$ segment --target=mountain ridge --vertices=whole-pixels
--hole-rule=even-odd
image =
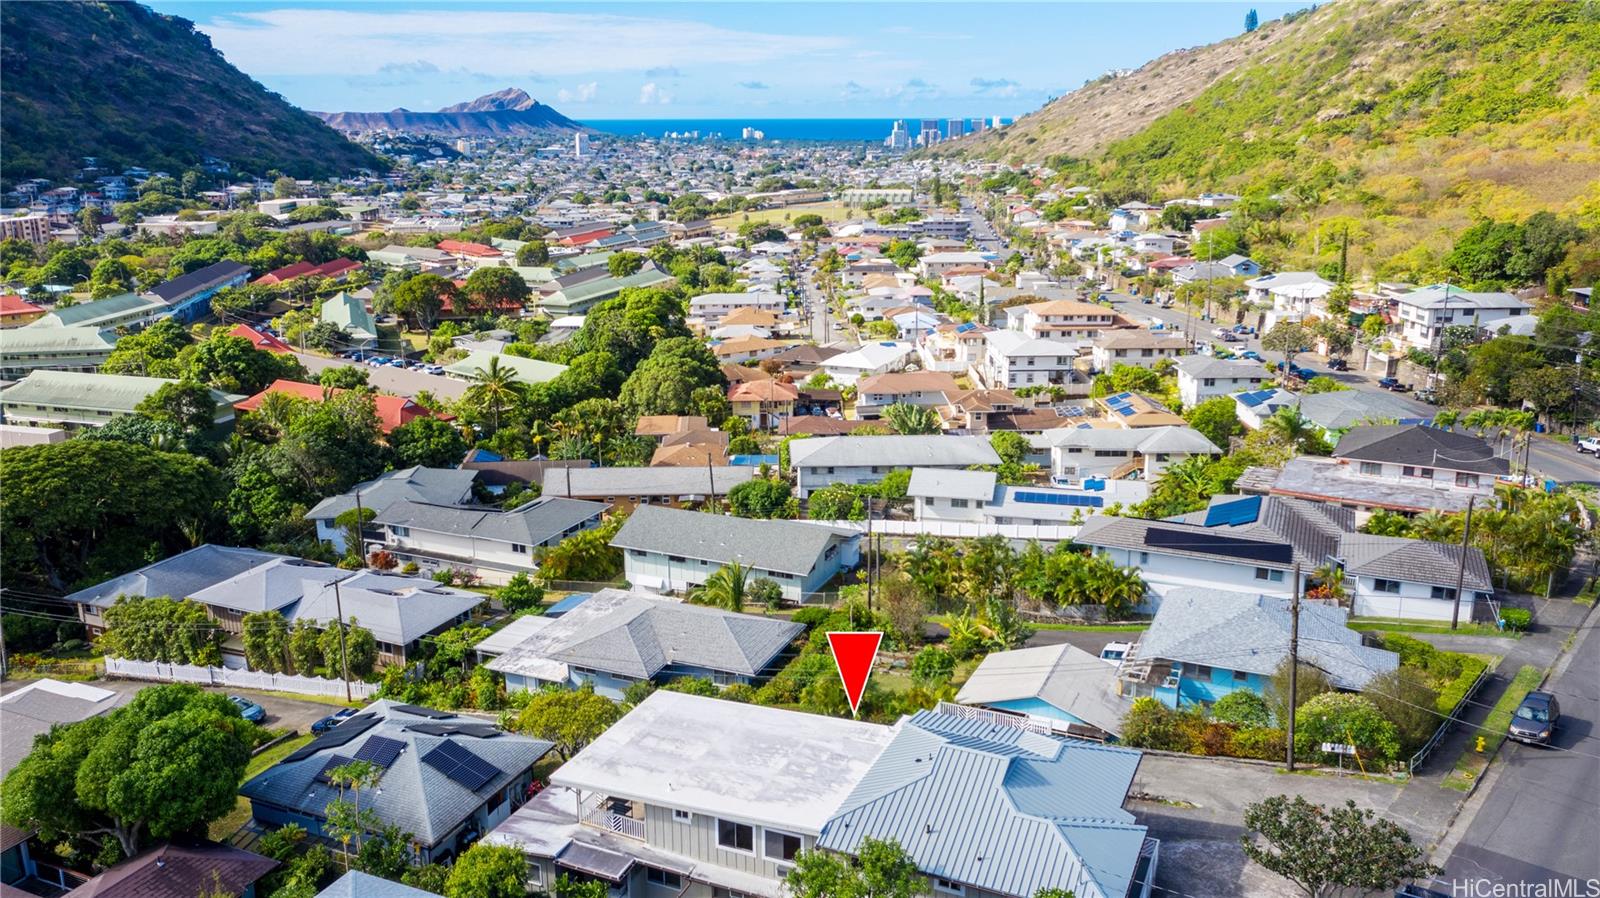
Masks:
[[[348,140],[230,65],[188,19],[160,14],[134,2],[61,2],[0,4],[0,25],[6,34],[0,58],[6,112],[0,119],[0,139],[5,143],[4,176],[8,181],[31,177],[65,178],[78,168],[82,157],[94,156],[111,169],[134,165],[177,172],[214,157],[259,175],[273,168],[295,177],[320,177],[383,169],[382,159]]]
[[[521,89],[509,87],[471,100],[446,106],[435,112],[418,112],[400,108],[387,112],[311,112],[336,131],[347,133],[383,131],[402,131],[448,136],[519,136],[555,132],[579,132],[592,130],[534,99]]]

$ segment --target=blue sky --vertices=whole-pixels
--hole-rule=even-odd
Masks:
[[[1133,68],[1174,49],[1208,43],[1240,32],[1246,11],[1254,6],[1264,21],[1309,3],[1130,2],[1106,3],[682,3],[334,2],[330,0],[147,2],[158,11],[192,19],[234,65],[303,108],[325,111],[431,110],[506,87],[519,87],[574,119],[682,118],[961,117],[1020,115],[1110,69]]]

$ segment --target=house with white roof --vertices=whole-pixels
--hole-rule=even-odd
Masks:
[[[915,357],[916,351],[914,343],[886,341],[866,343],[854,349],[831,357],[822,362],[819,369],[841,385],[852,385],[860,378],[904,369],[909,361]]]
[[[1187,341],[1178,333],[1162,333],[1143,328],[1128,328],[1103,332],[1094,338],[1091,349],[1092,364],[1095,371],[1108,372],[1118,365],[1143,368],[1150,368],[1165,359],[1176,359],[1187,350]]]
[[[467,570],[491,584],[503,584],[517,574],[537,571],[539,549],[553,546],[580,532],[598,526],[609,504],[545,495],[512,509],[427,503],[403,497],[380,508],[371,523],[381,531],[378,539],[368,541],[367,551],[384,550],[403,563],[416,563],[422,571]]]
[[[1192,355],[1179,358],[1175,364],[1180,397],[1186,409],[1212,398],[1256,389],[1271,376],[1263,365],[1256,361],[1219,359],[1209,356]]]
[[[982,252],[940,252],[928,254],[919,259],[915,267],[920,277],[940,277],[949,269],[968,267],[990,268],[990,258]]]
[[[755,290],[748,292],[726,293],[708,293],[693,297],[689,304],[689,315],[691,319],[699,319],[708,328],[715,328],[723,317],[739,309],[754,309],[782,315],[786,306],[784,297],[777,292],[766,290]]]
[[[992,389],[1003,389],[1050,384],[1062,385],[1082,381],[1075,371],[1076,359],[1088,343],[1081,340],[1074,340],[1034,337],[1017,330],[995,330],[985,334],[986,346],[982,367],[977,370],[985,387]]]
[[[1057,527],[1074,525],[1090,514],[1112,506],[1129,506],[1148,498],[1148,483],[1143,481],[1103,481],[1075,488],[999,484],[995,472],[920,468],[913,470],[907,494],[914,502],[914,515],[919,522],[983,524],[988,532],[999,532],[1002,527]]]
[[[1128,326],[1128,322],[1110,308],[1094,303],[1062,299],[1005,308],[1006,328],[1038,339],[1093,339],[1106,330]]]
[[[1434,284],[1396,297],[1396,307],[1401,324],[1400,336],[1408,346],[1424,349],[1435,348],[1444,328],[1459,325],[1467,325],[1478,328],[1530,314],[1532,306],[1507,292],[1471,292],[1446,284]]]
[[[1134,474],[1148,483],[1157,480],[1168,467],[1195,455],[1221,455],[1223,451],[1198,431],[1184,425],[1132,429],[1101,427],[1058,428],[1044,432],[1039,440],[1049,448],[1051,481],[1064,486],[1080,486],[1090,481],[1116,481]]]
[[[1298,322],[1326,312],[1322,302],[1332,291],[1335,285],[1313,272],[1296,271],[1267,274],[1245,281],[1249,300],[1253,303],[1271,302],[1272,307],[1267,314],[1265,329],[1269,330],[1282,321]]]
[[[917,340],[917,351],[923,370],[963,374],[981,363],[987,348],[985,334],[994,330],[988,326],[974,322],[956,323],[952,322],[938,325]]]
[[[520,846],[531,862],[531,882],[549,883],[562,874],[606,882],[611,892],[690,898],[783,897],[784,879],[801,852],[824,850],[853,854],[865,837],[899,841],[928,880],[927,892],[1029,898],[1042,888],[1070,889],[1081,898],[1147,898],[1160,850],[1123,807],[1140,757],[1139,752],[1070,742],[1012,725],[971,718],[984,712],[952,706],[921,712],[892,727],[658,690],[553,774],[550,786],[487,836],[488,843]],[[971,859],[977,851],[991,860],[985,865]]]

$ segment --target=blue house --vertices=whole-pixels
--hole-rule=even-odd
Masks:
[[[1119,734],[1121,721],[1131,702],[1116,694],[1117,665],[1066,643],[992,653],[986,656],[955,697],[958,704],[981,707],[1024,718],[1055,733],[1101,740]]]
[[[752,684],[778,671],[805,626],[780,619],[738,613],[617,589],[605,589],[593,594],[487,663],[489,668],[504,674],[508,690],[538,689],[552,684],[575,689],[589,684],[597,693],[618,700],[632,683],[648,680],[660,683],[682,677],[708,678],[718,685]]]
[[[170,316],[185,324],[192,323],[210,314],[210,300],[223,289],[242,285],[248,280],[252,272],[250,267],[239,262],[225,260],[185,274],[154,287],[151,292],[170,307]]]
[[[1212,703],[1241,688],[1262,695],[1279,666],[1288,656],[1291,624],[1290,599],[1200,588],[1179,588],[1166,593],[1149,629],[1124,659],[1117,672],[1119,692],[1125,697],[1153,696],[1169,707]],[[1364,645],[1360,634],[1347,626],[1348,612],[1340,607],[1302,601],[1299,628],[1300,660],[1323,671],[1336,688],[1359,692],[1374,677],[1398,668],[1398,654]]]

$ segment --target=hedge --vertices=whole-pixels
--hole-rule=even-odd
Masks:
[[[1477,678],[1487,666],[1485,661],[1469,655],[1460,655],[1460,672],[1440,689],[1436,703],[1437,710],[1445,714],[1450,713],[1465,695]]]

